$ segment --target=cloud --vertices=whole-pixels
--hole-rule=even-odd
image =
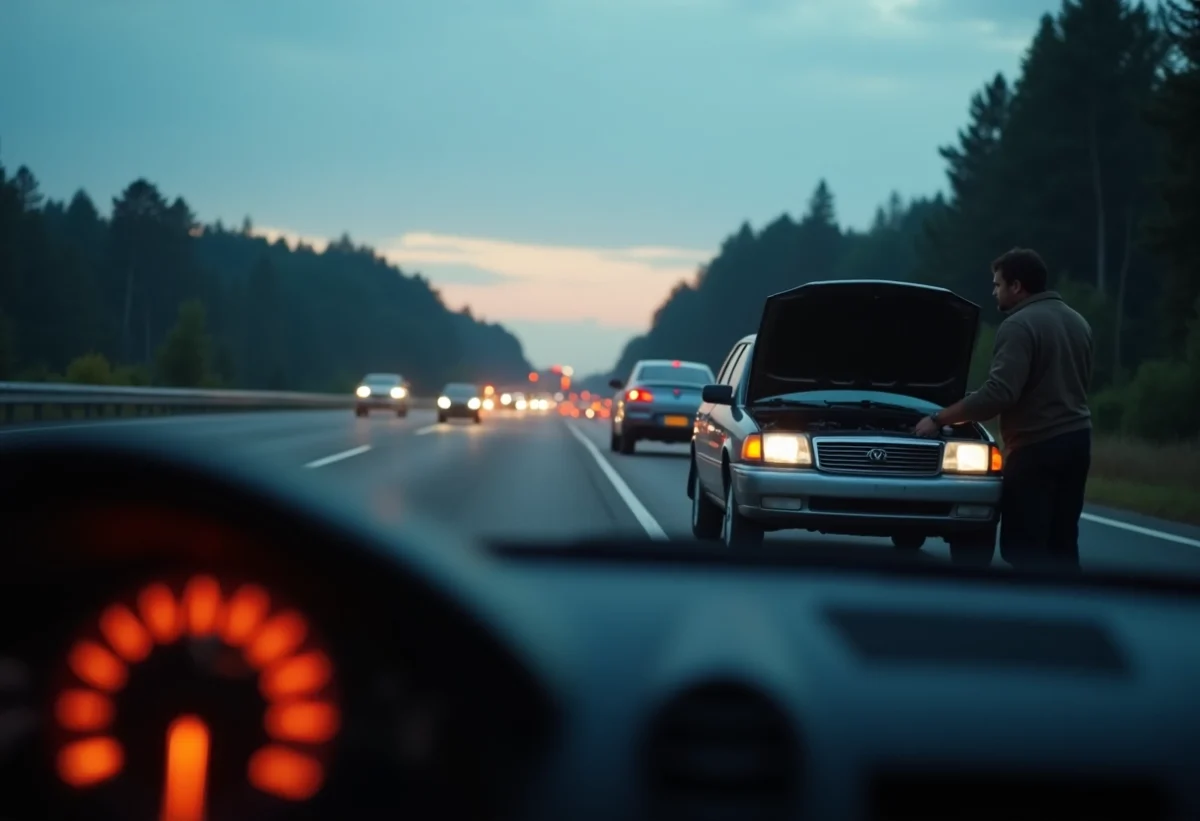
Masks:
[[[378,251],[389,260],[409,270],[421,270],[439,289],[452,308],[468,304],[475,313],[496,320],[571,321],[592,319],[604,326],[643,327],[671,288],[680,280],[692,278],[698,265],[712,256],[713,251],[651,246],[608,248],[524,243],[498,239],[416,232],[380,242]],[[492,284],[470,284],[442,279],[441,270],[464,266],[493,273],[500,278]]]
[[[414,232],[371,243],[380,255],[410,273],[421,273],[437,288],[450,308],[470,307],[474,314],[492,321],[570,322],[593,321],[600,326],[625,329],[646,327],[662,301],[679,280],[692,279],[698,266],[712,257],[715,251],[661,246],[639,246],[612,248],[544,244],[426,232]],[[292,246],[301,241],[321,252],[328,244],[328,240],[272,227],[257,227],[254,233],[273,241],[283,238]]]
[[[642,0],[629,8],[635,10],[649,6],[665,13],[688,13],[705,12],[724,15],[737,28],[746,28],[757,37],[769,40],[864,40],[913,41],[948,40],[953,37],[967,38],[990,50],[1011,51],[1027,44],[1029,32],[1041,14],[1053,4],[1047,0],[1007,0],[1003,4],[989,0]],[[608,0],[605,6],[614,10],[623,7]]]
[[[506,277],[502,274],[472,265],[446,264],[439,264],[436,268],[436,285],[494,285],[506,281]]]

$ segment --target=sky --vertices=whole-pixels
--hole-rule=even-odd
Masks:
[[[965,123],[969,96],[999,70],[1011,77],[1050,0],[186,0],[0,0],[0,162],[31,167],[48,195],[65,199],[82,186],[102,206],[139,176],[188,201],[202,220],[238,223],[248,214],[263,234],[307,238],[317,244],[347,232],[409,271],[425,273],[453,309],[462,306],[515,332],[534,365],[570,364],[581,374],[609,368],[630,336],[643,332],[671,287],[694,272],[745,221],[760,227],[786,211],[798,216],[819,178],[829,181],[842,224],[862,228],[891,191],[924,196],[944,187],[944,165],[936,153]]]

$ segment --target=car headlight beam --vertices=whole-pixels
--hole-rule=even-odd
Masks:
[[[393,387],[390,392],[391,397],[395,399],[400,399],[404,398],[407,394],[406,388],[401,387]]]
[[[368,398],[371,394],[371,390],[368,386],[364,385],[360,385],[356,390],[356,395],[361,398]]]
[[[808,466],[812,464],[812,457],[810,444],[807,436],[800,434],[768,433],[763,435],[763,459],[764,463],[803,466]]]
[[[477,397],[472,397],[468,402],[468,408],[472,410],[479,410],[481,407],[481,400]]]
[[[989,443],[948,441],[945,446],[942,462],[942,470],[946,473],[969,474],[986,474],[993,469],[993,462],[992,447]]]
[[[437,400],[437,406],[441,409],[449,409],[451,405],[451,401],[448,397],[444,396],[440,396]]]
[[[792,433],[751,434],[743,441],[742,452],[742,461],[759,462],[766,464],[806,467],[813,465],[811,445],[807,435]]]

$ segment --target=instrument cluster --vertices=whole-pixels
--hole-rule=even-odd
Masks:
[[[418,601],[382,600],[370,585],[283,559],[287,549],[263,549],[252,536],[202,517],[167,509],[118,507],[73,511],[48,523],[19,528],[22,538],[6,548],[25,552],[17,568],[25,594],[0,601],[0,657],[23,668],[31,685],[3,706],[36,716],[32,729],[1,749],[0,818],[112,821],[223,821],[227,819],[327,819],[353,808],[356,817],[444,817],[447,812],[481,817],[494,808],[495,754],[510,738],[483,697],[473,691],[482,677],[461,675],[442,643],[455,639],[448,627],[422,615]]]

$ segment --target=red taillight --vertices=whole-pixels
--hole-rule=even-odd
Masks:
[[[653,397],[651,392],[641,389],[632,389],[626,392],[626,401],[631,402],[653,402]]]
[[[681,363],[679,360],[675,360],[671,363],[673,367],[677,368],[681,367]]]

